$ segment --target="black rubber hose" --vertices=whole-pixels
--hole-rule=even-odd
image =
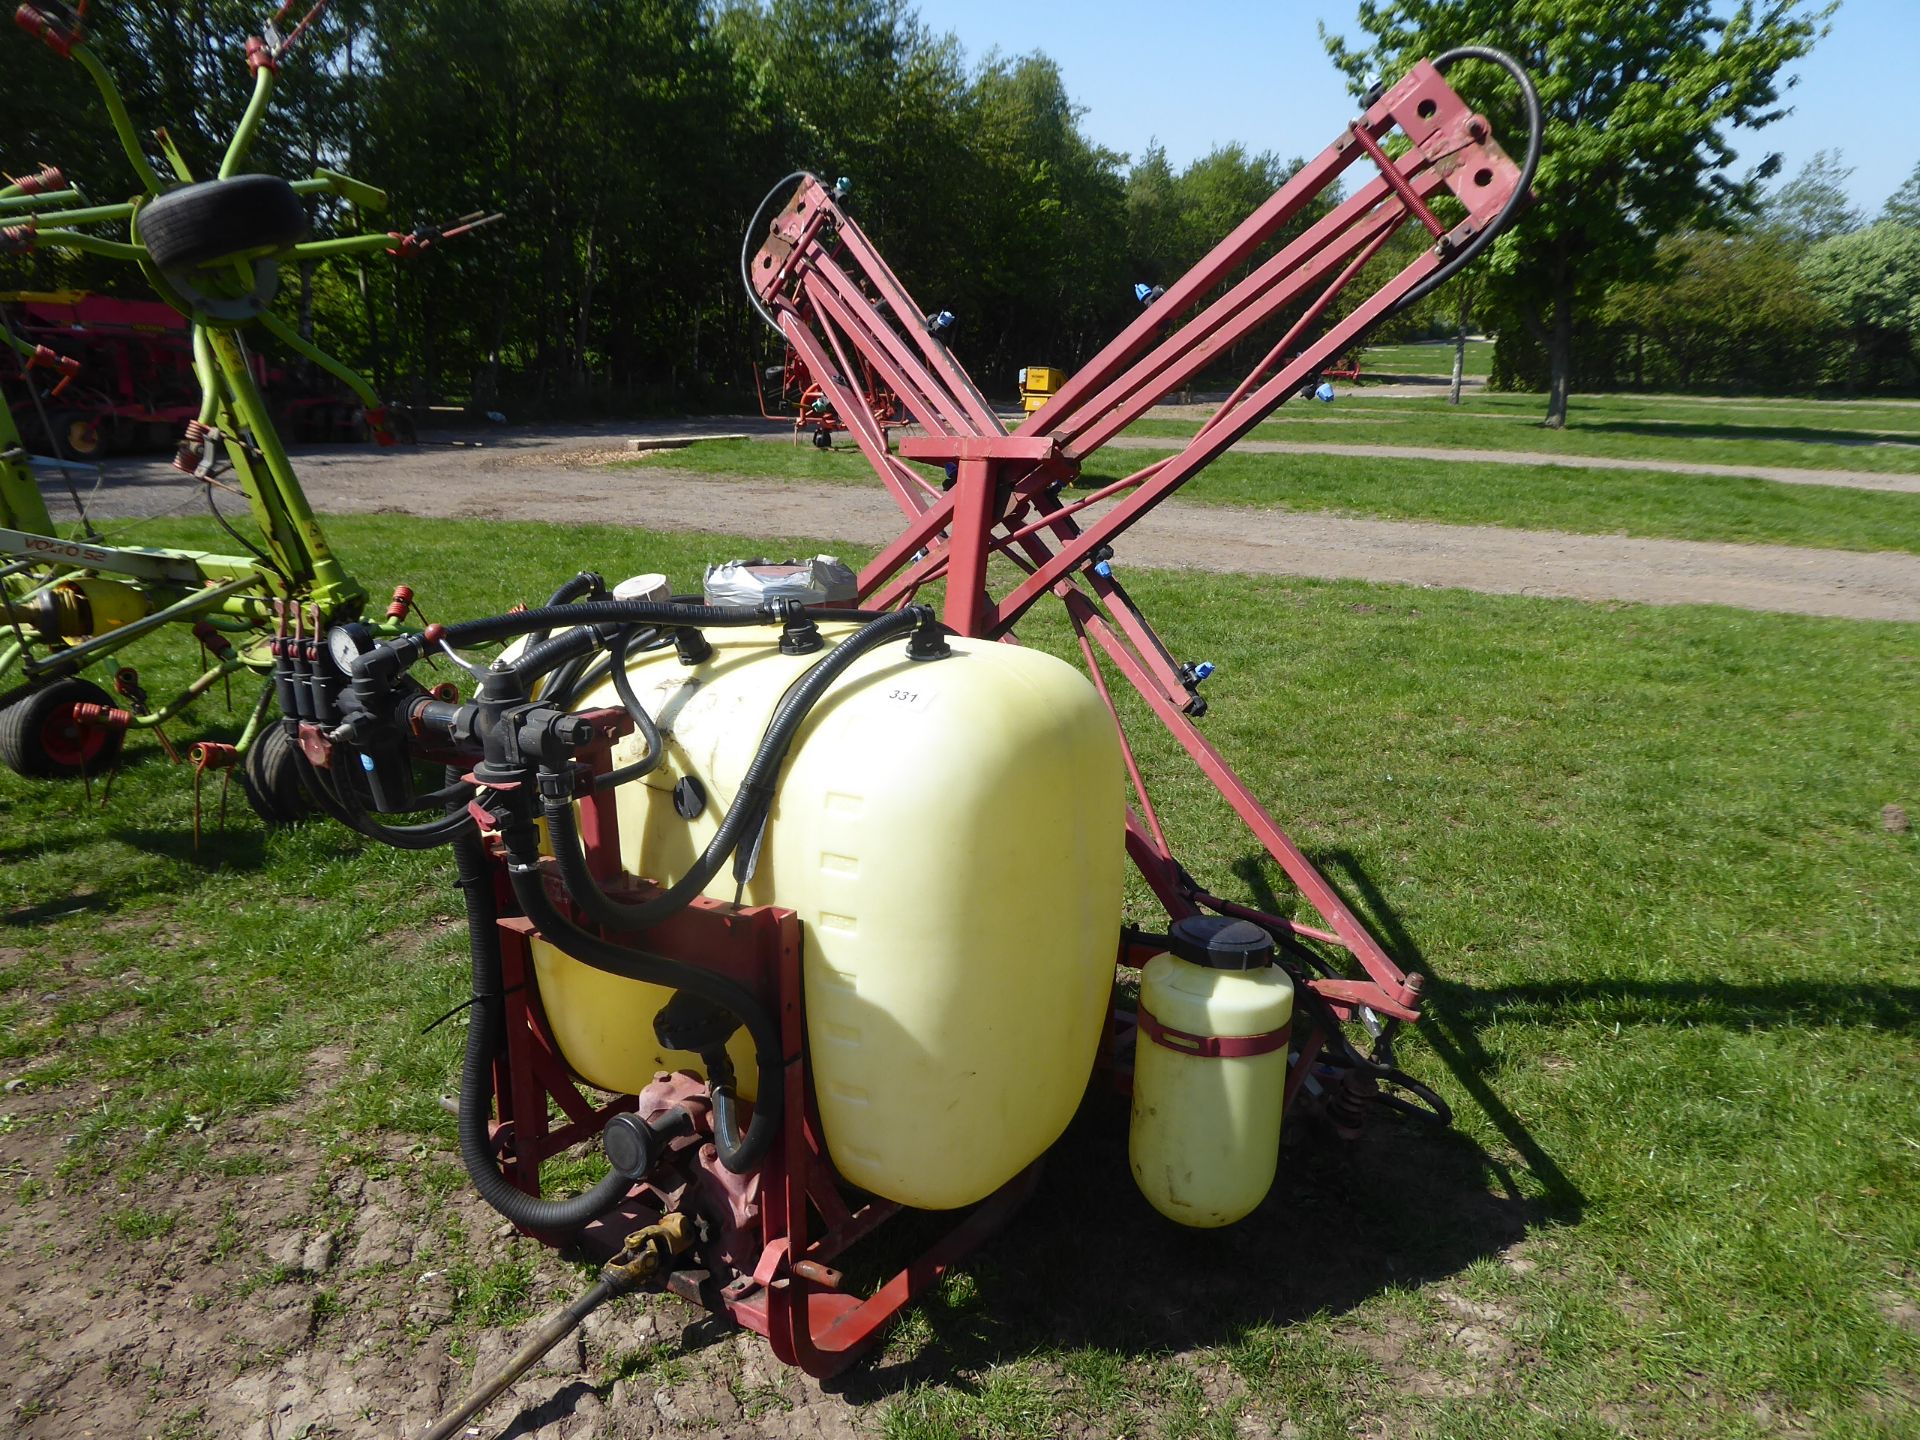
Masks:
[[[595,789],[608,789],[649,773],[659,765],[665,754],[664,740],[654,719],[639,700],[627,670],[628,658],[635,631],[630,628],[620,632],[611,650],[611,677],[623,706],[646,742],[647,750],[640,758],[595,780]]]
[[[557,636],[530,644],[509,664],[526,684],[594,651],[601,643],[600,638],[592,628],[583,626],[566,630]]]
[[[470,798],[474,787],[466,785],[466,797],[449,793],[450,786],[423,798],[423,805],[460,802],[460,813],[414,826],[391,826],[373,819],[352,795],[350,785],[335,786],[329,773],[312,764],[298,744],[292,747],[310,791],[319,807],[331,818],[356,833],[393,848],[408,851],[422,851],[437,848],[456,839],[462,827],[470,823],[464,813],[465,798]],[[342,747],[341,754],[353,753]]]
[[[591,600],[563,606],[506,614],[447,627],[441,637],[449,646],[478,645],[514,638],[554,624],[640,624],[667,627],[750,627],[783,624],[786,618],[777,605],[755,608],[712,606],[674,602]],[[804,614],[818,622],[866,622],[888,613],[851,607],[808,606]]]
[[[559,1202],[530,1196],[515,1186],[500,1172],[488,1127],[488,1115],[493,1094],[492,1063],[505,1038],[498,918],[485,852],[477,829],[470,826],[453,844],[459,884],[464,897],[469,931],[473,1002],[463,1060],[457,1120],[460,1155],[470,1179],[483,1199],[507,1220],[527,1230],[559,1234],[574,1232],[616,1205],[631,1187],[628,1178],[614,1170],[586,1193]]]
[[[448,626],[442,636],[447,644],[458,647],[511,639],[559,624],[648,624],[670,626],[759,626],[782,623],[780,617],[743,608],[637,601],[581,601],[570,605],[517,612]]]
[[[778,334],[782,333],[776,319],[763,305],[753,287],[751,277],[751,257],[756,250],[755,239],[767,210],[777,194],[790,183],[806,179],[819,181],[819,177],[805,170],[790,173],[774,184],[763,198],[750,220],[743,237],[740,264],[741,280],[750,304],[768,326]]]
[[[588,595],[597,599],[606,597],[607,591],[603,577],[594,572],[581,571],[558,587],[548,598],[545,608],[554,608]],[[537,644],[546,638],[547,632],[542,630],[533,632],[529,644]]]
[[[761,1163],[779,1130],[784,1108],[784,1075],[779,1031],[767,1009],[743,986],[715,972],[650,952],[608,942],[577,926],[551,903],[538,870],[537,832],[527,825],[522,840],[509,839],[513,889],[520,908],[545,940],[582,963],[621,977],[696,995],[735,1016],[748,1030],[754,1047],[759,1088],[754,1113],[743,1136],[736,1141],[730,1125],[719,1125],[720,1109],[716,1099],[715,1145],[721,1163],[734,1174],[748,1173]],[[530,844],[532,854],[521,853]]]
[[[1526,69],[1513,57],[1492,47],[1468,46],[1452,48],[1433,58],[1432,64],[1442,75],[1457,60],[1478,59],[1504,69],[1520,88],[1528,126],[1528,141],[1518,184],[1500,212],[1455,255],[1402,297],[1390,313],[1399,313],[1426,296],[1466,267],[1511,224],[1516,215],[1531,199],[1531,187],[1540,159],[1544,128],[1543,112],[1537,91]]]
[[[756,832],[788,749],[808,714],[845,670],[867,651],[925,625],[936,625],[932,610],[919,605],[884,614],[853,633],[812,666],[784,696],[771,719],[730,807],[701,857],[663,894],[633,906],[615,900],[602,890],[586,865],[570,797],[551,797],[543,803],[555,855],[572,898],[595,922],[616,933],[649,929],[681,910],[704,890],[739,845]]]
[[[433,794],[449,804],[458,803],[458,810],[439,819],[414,825],[391,825],[375,819],[360,802],[359,796],[350,783],[331,787],[331,798],[339,808],[336,817],[360,834],[396,849],[415,852],[434,849],[452,842],[473,823],[465,812],[465,802],[474,792],[474,787],[467,785],[465,797],[447,795],[444,789]],[[433,801],[423,800],[423,806]]]

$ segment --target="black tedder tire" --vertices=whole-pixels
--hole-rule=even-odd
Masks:
[[[116,761],[124,745],[125,731],[102,726],[80,726],[73,719],[73,708],[79,704],[113,705],[107,693],[86,680],[67,678],[27,692],[0,711],[0,763],[23,777],[41,779],[65,779],[105,773]]]
[[[139,237],[157,266],[164,270],[194,268],[220,259],[263,250],[279,250],[300,242],[309,232],[308,216],[300,197],[284,179],[267,175],[247,175],[189,185],[160,195],[140,210],[137,226]]]
[[[307,787],[293,741],[282,724],[275,723],[262,730],[243,757],[239,769],[242,787],[252,809],[269,827],[298,824],[315,813],[316,805]]]

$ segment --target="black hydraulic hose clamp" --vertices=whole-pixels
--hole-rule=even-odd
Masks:
[[[681,626],[674,631],[674,641],[679,663],[689,667],[703,663],[713,655],[713,647],[700,630],[691,626]]]
[[[794,656],[801,656],[816,653],[825,647],[825,641],[816,623],[802,611],[790,615],[783,627],[779,643],[780,654]]]
[[[954,651],[948,640],[950,632],[946,626],[932,619],[930,610],[927,619],[918,624],[908,639],[907,654],[909,659],[915,661],[927,661],[943,659],[952,655]]]

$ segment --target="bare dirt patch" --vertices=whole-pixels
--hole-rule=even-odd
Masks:
[[[540,1314],[584,1287],[583,1272],[529,1239],[503,1234],[500,1220],[459,1185],[442,1198],[416,1182],[421,1148],[398,1141],[366,1163],[329,1167],[300,1122],[315,1096],[213,1134],[213,1169],[153,1179],[131,1190],[60,1172],[67,1119],[89,1102],[90,1090],[78,1087],[9,1095],[7,1187],[0,1195],[0,1312],[10,1344],[0,1403],[13,1435],[42,1440],[223,1436],[278,1440],[414,1435],[519,1344],[526,1320],[488,1326],[472,1313],[476,1294],[501,1267],[526,1273],[526,1311]],[[652,1297],[605,1310],[484,1416],[476,1433],[499,1437],[662,1436],[701,1430],[774,1435],[848,1436],[856,1431],[852,1407],[787,1375],[757,1338],[720,1331],[676,1301]]]

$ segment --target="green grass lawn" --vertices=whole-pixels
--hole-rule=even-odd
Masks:
[[[1920,810],[1916,629],[1698,608],[1607,606],[1345,583],[1142,572],[1129,583],[1180,657],[1215,661],[1206,731],[1392,947],[1435,979],[1428,1020],[1401,1043],[1403,1062],[1455,1105],[1452,1133],[1384,1114],[1352,1145],[1302,1135],[1263,1210],[1224,1233],[1173,1232],[1132,1193],[1119,1105],[1091,1099],[1030,1208],[902,1325],[882,1358],[837,1387],[869,1429],[903,1440],[1064,1435],[1908,1436],[1920,1425],[1920,1129],[1912,1101],[1920,1082],[1920,842],[1882,826],[1883,805]],[[455,1071],[462,1021],[419,1032],[466,995],[461,928],[444,855],[395,855],[321,823],[268,835],[242,811],[197,860],[188,852],[188,780],[139,740],[104,813],[70,789],[0,778],[8,832],[0,878],[0,1036],[0,1134],[53,1124],[70,1137],[57,1168],[6,1175],[15,1212],[43,1216],[102,1186],[119,1191],[118,1244],[167,1246],[167,1185],[188,1167],[212,1167],[245,1117],[307,1093],[317,1049],[345,1057],[301,1111],[334,1166],[392,1136],[413,1147],[421,1183],[448,1183],[452,1124],[436,1105]],[[360,574],[414,584],[430,617],[453,619],[534,600],[582,565],[694,581],[703,562],[786,541],[370,516],[328,522]],[[1187,866],[1231,896],[1285,889],[1169,742],[1143,729],[1142,758]],[[525,1318],[532,1269],[470,1286],[445,1331]],[[663,1350],[635,1402],[687,1372]],[[70,1092],[60,1114],[15,1113],[19,1098]],[[1067,636],[1040,611],[1024,638],[1057,650]],[[536,1273],[575,1284],[570,1268],[543,1256]],[[181,666],[146,663],[155,693]]]
[[[1332,405],[1291,403],[1251,433],[1251,439],[1462,448],[1721,464],[1855,470],[1886,473],[1920,473],[1920,406],[1837,407],[1817,402],[1693,402],[1634,396],[1579,396],[1571,402],[1567,428],[1556,432],[1541,425],[1545,401],[1538,395],[1475,395],[1454,408],[1443,397],[1369,398],[1363,389],[1344,391]],[[1198,421],[1145,419],[1128,432],[1136,436],[1175,437],[1196,433]]]
[[[1178,492],[1185,501],[1303,511],[1325,511],[1387,518],[1711,541],[1760,542],[1825,548],[1920,553],[1920,493],[1874,492],[1729,477],[1623,470],[1577,470],[1548,466],[1479,465],[1355,456],[1228,453]],[[635,465],[700,473],[855,484],[876,482],[861,454],[847,445],[829,451],[754,441],[711,441],[636,459]],[[1082,478],[1081,488],[1096,488],[1169,452],[1116,450],[1100,453]]]
[[[1453,341],[1415,342],[1367,347],[1362,356],[1362,376],[1375,375],[1451,376],[1455,349]],[[1466,346],[1463,374],[1468,379],[1484,379],[1490,371],[1494,344],[1488,340],[1468,339]]]

